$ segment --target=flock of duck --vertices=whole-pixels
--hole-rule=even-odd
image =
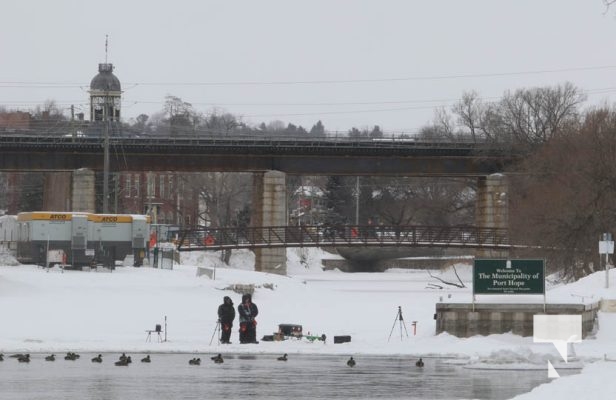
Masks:
[[[118,361],[114,362],[115,366],[128,366],[132,361],[131,356],[128,356],[123,352]],[[8,357],[15,358],[21,363],[30,363],[30,354],[14,354]],[[74,361],[80,358],[80,355],[73,352],[68,352],[64,358],[65,360]],[[222,364],[224,360],[221,354],[211,357],[212,361],[217,364]],[[187,362],[191,365],[201,365],[201,358],[193,358]],[[94,363],[102,363],[103,359],[101,354],[99,354],[90,360]],[[356,365],[356,361],[351,356],[346,364],[350,367],[354,367]],[[419,369],[425,365],[421,357],[415,364]],[[150,355],[148,355],[140,360],[143,363],[150,363],[151,361]],[[284,355],[277,358],[278,361],[287,361],[289,356],[285,353]],[[55,361],[55,354],[50,355],[45,357],[45,361]],[[4,355],[0,353],[0,361],[4,361]]]
[[[131,356],[127,356],[124,352],[114,364],[117,366],[127,366],[132,363]],[[23,354],[14,354],[9,356],[9,358],[14,358],[21,363],[28,363],[31,361],[30,354]],[[63,358],[68,361],[74,361],[80,358],[79,354],[72,352],[68,352]],[[92,358],[90,362],[97,363],[102,363],[103,359],[102,354],[99,354]],[[195,358],[189,361],[189,365],[200,365],[200,359]],[[55,354],[52,354],[45,357],[45,361],[49,361],[52,362],[56,360]],[[140,360],[143,363],[150,363],[152,358],[148,355]],[[217,363],[222,362],[222,356],[220,355],[211,358]],[[4,355],[0,352],[0,361],[4,361]]]
[[[350,358],[347,362],[347,366],[352,367],[353,367],[356,365],[356,361],[352,358],[354,357],[350,357]],[[415,362],[416,367],[420,368],[424,367],[424,363],[421,357],[416,363]],[[286,361],[286,353],[285,356],[285,360],[283,361]],[[280,357],[279,360],[281,359]]]

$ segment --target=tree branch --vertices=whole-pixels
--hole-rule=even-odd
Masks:
[[[439,277],[435,276],[429,271],[428,270],[428,274],[433,278],[436,279],[442,283],[447,285],[454,286],[459,288],[463,288],[467,287],[465,285],[460,278],[454,265],[454,267],[453,268],[456,276],[458,279],[459,283],[447,281]]]

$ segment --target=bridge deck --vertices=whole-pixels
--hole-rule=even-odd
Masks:
[[[276,170],[293,174],[400,175],[457,175],[482,176],[503,170],[503,166],[513,158],[510,151],[487,142],[399,139],[380,139],[337,137],[299,137],[196,136],[186,137],[112,137],[108,143],[112,161],[111,171],[205,171],[242,172]],[[1,134],[0,139],[0,170],[72,170],[82,168],[103,169],[103,141],[102,137],[55,135],[21,135]]]

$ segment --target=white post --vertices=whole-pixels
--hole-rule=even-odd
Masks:
[[[605,255],[605,262],[606,280],[606,288],[609,288],[609,263],[608,258],[609,256],[607,252]]]
[[[45,267],[49,272],[49,263],[48,259],[49,253],[49,244],[50,238],[48,234],[46,247],[45,262]]]
[[[605,253],[605,287],[609,289],[609,254],[614,254],[614,242],[611,233],[603,233],[599,245],[599,252],[600,256]],[[601,261],[601,256],[599,260]]]

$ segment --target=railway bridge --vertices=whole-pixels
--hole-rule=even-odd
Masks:
[[[66,132],[44,133],[35,134],[0,134],[0,171],[77,171],[85,168],[102,172],[107,162],[109,172],[136,171],[188,171],[253,172],[255,184],[253,191],[251,227],[280,227],[285,225],[287,220],[285,181],[287,174],[304,175],[393,176],[444,177],[471,177],[478,180],[476,227],[506,229],[508,225],[508,187],[506,178],[502,173],[506,165],[516,160],[516,156],[508,148],[488,142],[427,140],[399,138],[299,137],[194,136],[186,137],[106,137],[76,136]],[[286,254],[283,246],[272,242],[265,246],[257,246],[255,241],[252,246],[256,255],[256,270],[286,274]],[[94,194],[94,182],[81,181],[83,174],[73,173],[73,187],[91,187],[85,192]],[[481,254],[502,255],[506,249],[496,246],[477,246]],[[377,244],[378,240],[365,240],[364,245]],[[350,240],[349,245],[358,245],[362,239]],[[285,241],[292,236],[291,231],[285,231]],[[389,241],[382,240],[378,245],[388,245]]]

